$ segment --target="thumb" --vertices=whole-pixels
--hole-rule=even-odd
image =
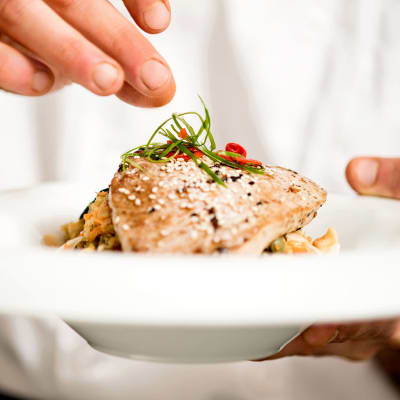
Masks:
[[[354,190],[360,194],[389,197],[393,198],[400,199],[400,158],[388,158],[366,157],[359,157],[350,161],[346,169],[346,176],[349,183]]]

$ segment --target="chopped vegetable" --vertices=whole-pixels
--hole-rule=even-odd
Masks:
[[[247,154],[246,150],[240,145],[236,143],[228,143],[225,148],[226,151],[229,152],[239,154],[244,158],[246,158]]]

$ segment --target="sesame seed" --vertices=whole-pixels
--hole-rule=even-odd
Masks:
[[[158,199],[159,204],[164,205],[165,204],[165,200],[162,199]]]
[[[197,239],[198,237],[198,232],[194,230],[193,229],[190,233],[190,235],[192,239]]]
[[[140,199],[136,199],[135,202],[135,203],[138,207],[141,203],[141,200]]]
[[[172,193],[171,192],[168,196],[168,198],[172,200],[176,198],[176,196]]]
[[[153,187],[152,190],[153,193],[157,193],[158,192],[158,188],[157,187]]]
[[[128,196],[128,199],[131,200],[135,200],[136,198],[137,197],[133,194],[132,194]]]
[[[122,193],[127,195],[131,193],[130,192],[128,189],[124,188],[119,188],[118,191]]]
[[[129,225],[127,224],[123,224],[122,227],[122,229],[126,231],[130,229]]]
[[[167,236],[168,235],[168,231],[164,229],[165,230],[161,230],[161,235],[163,236]]]
[[[156,210],[160,210],[161,208],[161,206],[157,204],[155,205],[154,206],[155,211]]]
[[[119,224],[118,223],[120,222],[120,218],[118,215],[115,219],[115,223]]]
[[[143,176],[142,179],[144,181],[148,181],[150,178],[147,176]]]
[[[152,194],[151,193],[148,197],[153,200],[156,199],[156,195]]]

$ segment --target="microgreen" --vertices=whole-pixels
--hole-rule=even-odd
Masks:
[[[193,111],[182,113],[173,113],[172,116],[159,125],[150,137],[146,145],[138,146],[128,151],[121,156],[122,160],[122,168],[124,171],[129,164],[141,170],[144,169],[134,162],[131,157],[137,156],[145,158],[150,161],[156,163],[166,163],[179,156],[184,156],[191,160],[201,169],[211,177],[213,181],[223,186],[227,185],[218,177],[210,167],[194,154],[199,151],[215,163],[219,163],[230,167],[244,170],[250,173],[264,174],[264,167],[256,165],[240,163],[241,155],[227,151],[215,151],[216,147],[215,141],[211,131],[211,121],[209,112],[202,98],[199,96],[201,102],[204,110],[204,117],[198,113]],[[197,119],[200,123],[200,127],[196,130],[188,121],[189,117]],[[163,142],[159,141],[155,141],[157,136],[167,140]]]

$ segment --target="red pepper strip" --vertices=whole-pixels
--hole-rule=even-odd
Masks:
[[[204,155],[203,154],[200,150],[196,150],[194,153],[194,155],[196,158],[200,158]]]
[[[189,161],[190,159],[190,157],[188,155],[184,154],[179,154],[174,157],[177,159],[183,159],[185,161]]]
[[[262,162],[257,160],[251,159],[240,158],[235,160],[240,164],[250,164],[262,166]]]
[[[178,154],[173,158],[178,159],[182,159],[185,161],[189,161],[190,159],[191,158],[187,155],[182,153]],[[190,149],[193,153],[196,158],[199,158],[203,156],[203,154],[202,152],[198,150],[194,150]],[[174,153],[175,152],[171,152],[167,154],[166,157],[171,157]]]
[[[167,140],[167,144],[171,144],[172,142],[172,140]]]
[[[193,153],[196,158],[199,158],[203,156],[203,153],[201,151],[194,147],[189,147],[189,150]]]
[[[234,158],[229,156],[218,154],[218,156],[229,161],[235,162],[237,159],[238,158]]]
[[[246,159],[247,154],[246,150],[240,145],[236,143],[227,143],[225,148],[225,152],[226,151],[242,155],[244,159],[245,157]]]
[[[182,137],[180,138],[185,139],[187,136],[187,132],[185,128],[182,128],[179,133],[179,137]]]

